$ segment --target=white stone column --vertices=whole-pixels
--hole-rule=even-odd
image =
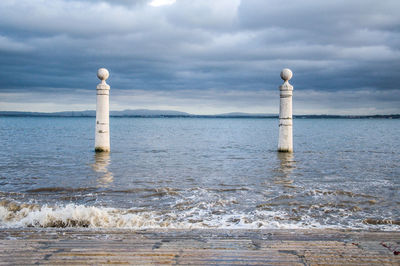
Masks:
[[[293,75],[292,71],[286,68],[281,71],[280,75],[284,82],[279,88],[280,90],[280,101],[279,124],[279,135],[278,152],[293,152],[293,136],[292,127],[293,123],[292,116],[292,102],[293,86],[290,85],[289,82]]]
[[[106,82],[109,76],[108,70],[104,68],[100,68],[97,73],[97,77],[101,80],[101,83],[97,85],[97,94],[96,117],[96,121],[95,144],[95,152],[110,152],[110,141],[109,118],[109,94],[110,86]]]

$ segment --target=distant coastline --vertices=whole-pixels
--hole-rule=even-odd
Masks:
[[[135,110],[110,111],[110,116],[115,117],[160,118],[164,117],[175,118],[173,117],[180,118],[278,118],[278,114],[247,113],[241,113],[237,112],[211,115],[197,115],[179,111],[161,110],[157,110],[137,109]],[[88,110],[84,111],[75,111],[53,112],[34,112],[12,111],[0,111],[0,117],[95,117],[97,113],[93,110]],[[321,115],[292,115],[296,118],[322,118],[327,119],[331,118],[338,119],[367,119],[371,118],[390,119],[400,119],[400,114],[374,115],[329,115],[323,114]]]

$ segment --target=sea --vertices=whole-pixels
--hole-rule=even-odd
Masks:
[[[320,228],[400,231],[400,119],[338,119],[314,118],[294,119],[294,153],[277,153],[278,133],[278,118],[198,118],[192,117],[162,118],[110,118],[111,153],[94,153],[95,117],[0,117],[0,228],[85,228],[89,229],[120,228],[139,230],[156,228],[199,229],[299,229]]]

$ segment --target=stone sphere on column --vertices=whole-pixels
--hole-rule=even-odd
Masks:
[[[286,68],[285,68],[281,71],[280,76],[283,79],[281,80],[287,81],[291,79],[293,75],[292,71],[290,69]]]
[[[99,68],[101,69],[98,69],[97,73],[97,77],[101,80],[103,81],[104,79],[104,81],[108,79],[109,75],[109,74],[108,70],[104,68]]]

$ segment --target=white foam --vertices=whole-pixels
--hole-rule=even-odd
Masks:
[[[350,226],[336,225],[324,225],[308,216],[303,216],[301,221],[294,221],[287,219],[288,215],[281,211],[256,211],[252,213],[234,213],[212,214],[209,209],[193,208],[183,212],[177,212],[161,213],[153,211],[146,211],[131,209],[121,209],[70,204],[63,206],[52,206],[44,205],[43,206],[23,204],[13,208],[5,206],[0,206],[0,227],[4,228],[27,227],[74,227],[107,228],[143,229],[160,228],[191,229],[211,228],[228,229],[294,229],[317,228],[339,228],[368,229],[391,230],[400,231],[400,226],[388,225],[368,225],[361,223]]]
[[[4,207],[0,207],[0,225],[3,227],[78,227],[103,228],[147,228],[168,226],[168,223],[164,223],[154,218],[152,213],[136,214],[112,208],[105,208],[89,206],[69,204],[65,206],[50,207],[45,205],[38,209],[23,208],[16,212],[9,211]]]

